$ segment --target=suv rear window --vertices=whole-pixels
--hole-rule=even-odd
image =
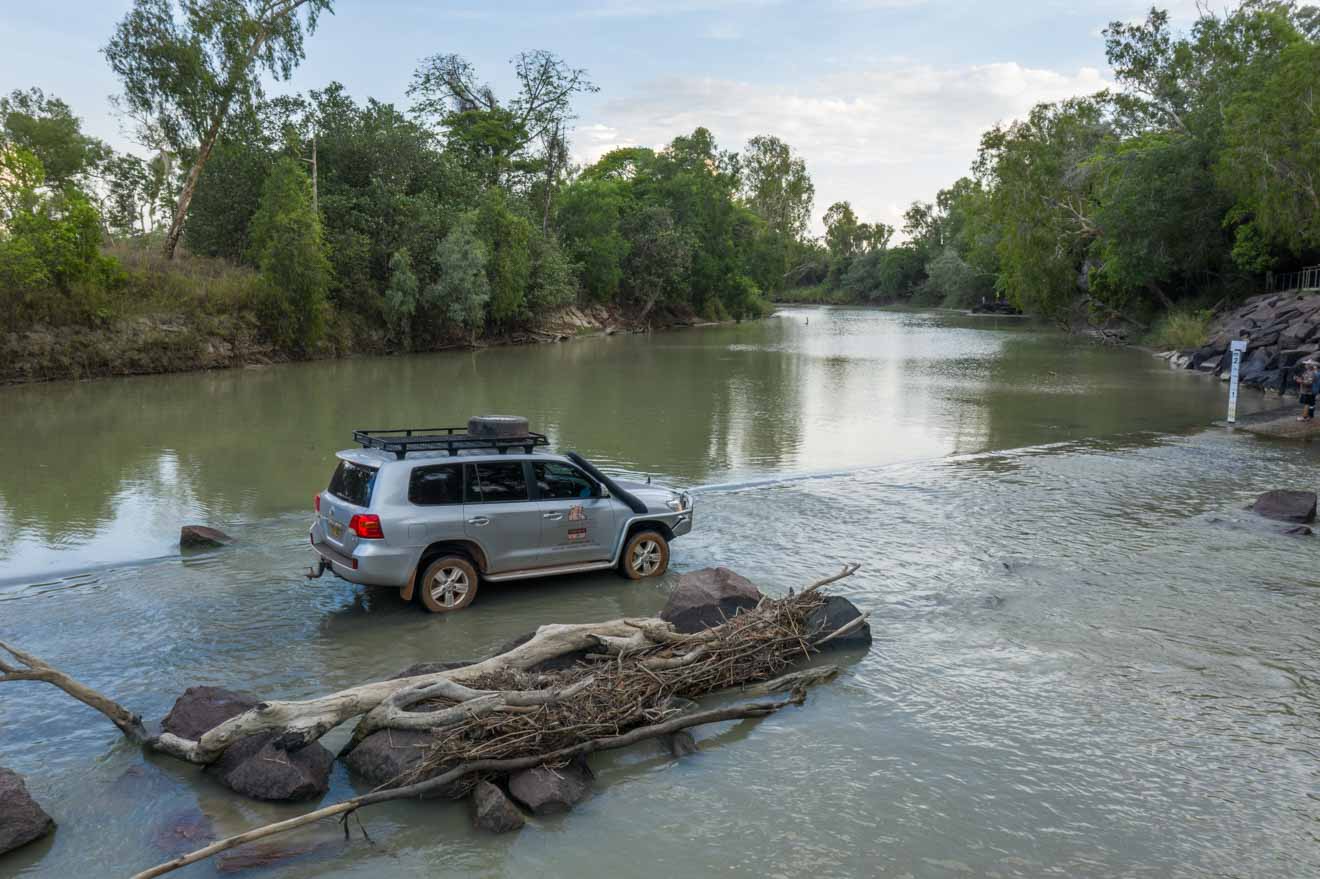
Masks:
[[[331,479],[328,490],[333,495],[351,504],[361,507],[369,507],[375,478],[377,474],[377,469],[364,466],[341,460]]]
[[[411,472],[409,485],[408,498],[411,503],[419,505],[433,505],[458,504],[462,502],[462,490],[461,465],[451,464],[435,466],[417,467]]]

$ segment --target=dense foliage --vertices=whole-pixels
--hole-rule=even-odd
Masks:
[[[971,174],[939,193],[934,203],[914,203],[905,216],[905,242],[889,247],[886,235],[858,222],[848,203],[835,204],[826,215],[825,245],[803,272],[823,301],[910,301],[964,307],[984,298],[1007,297],[1030,312],[1057,318],[1122,315],[1142,320],[1169,309],[1179,314],[1260,289],[1267,273],[1320,262],[1320,104],[1320,10],[1287,2],[1251,0],[1220,16],[1206,11],[1185,35],[1173,32],[1167,13],[1154,8],[1142,23],[1115,22],[1105,32],[1107,52],[1119,89],[1035,107],[1026,118],[994,127],[984,135]]]
[[[113,317],[145,282],[103,253],[106,245],[172,251],[178,235],[186,252],[248,273],[228,306],[250,315],[269,342],[293,354],[361,343],[413,351],[507,333],[569,305],[618,307],[641,321],[688,315],[721,320],[761,315],[770,299],[966,306],[1006,296],[1029,311],[1063,319],[1079,313],[1153,318],[1159,311],[1198,316],[1207,305],[1260,288],[1266,274],[1320,261],[1320,116],[1320,13],[1288,2],[1251,0],[1223,15],[1205,14],[1183,35],[1156,9],[1138,23],[1114,23],[1104,32],[1117,90],[1035,107],[1026,117],[986,131],[969,175],[906,211],[901,228],[863,220],[846,200],[813,215],[815,191],[803,159],[774,135],[754,136],[740,153],[722,149],[705,127],[675,138],[665,149],[620,148],[583,167],[569,161],[574,97],[597,89],[585,72],[542,50],[514,57],[515,87],[499,96],[460,55],[440,53],[422,61],[409,88],[411,108],[353,98],[337,83],[299,95],[266,98],[261,75],[289,76],[327,0],[222,0],[207,4],[136,0],[104,50],[124,89],[119,105],[152,158],[116,153],[86,133],[68,105],[35,89],[0,98],[0,306],[23,321],[95,323]],[[812,216],[821,217],[824,235],[812,237]]]

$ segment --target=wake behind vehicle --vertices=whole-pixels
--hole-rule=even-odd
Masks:
[[[316,515],[308,536],[320,559],[310,577],[329,571],[350,582],[398,588],[406,602],[415,596],[431,612],[449,612],[467,607],[475,597],[481,580],[496,582],[615,568],[632,580],[661,575],[668,568],[670,540],[689,532],[694,518],[690,495],[658,486],[611,479],[575,452],[550,453],[546,436],[528,431],[526,419],[503,415],[471,418],[467,427],[353,431],[360,448],[337,452],[338,463],[327,489],[315,496]]]

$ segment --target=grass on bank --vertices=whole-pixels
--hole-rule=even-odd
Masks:
[[[1174,310],[1159,318],[1152,327],[1146,339],[1147,345],[1162,350],[1184,350],[1199,347],[1204,344],[1209,335],[1209,330],[1212,319],[1212,312],[1206,308],[1194,310]]]

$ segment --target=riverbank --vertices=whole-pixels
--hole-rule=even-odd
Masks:
[[[215,314],[194,310],[139,314],[106,321],[101,326],[67,325],[40,325],[18,332],[0,333],[0,385],[226,369],[299,361],[431,352],[474,347],[457,335],[444,336],[431,345],[402,349],[390,342],[384,327],[366,328],[345,321],[333,328],[326,341],[308,354],[284,349],[265,338],[257,319],[249,310]],[[654,311],[644,320],[614,305],[564,307],[509,330],[480,338],[475,348],[562,342],[578,337],[709,325],[691,312]]]

